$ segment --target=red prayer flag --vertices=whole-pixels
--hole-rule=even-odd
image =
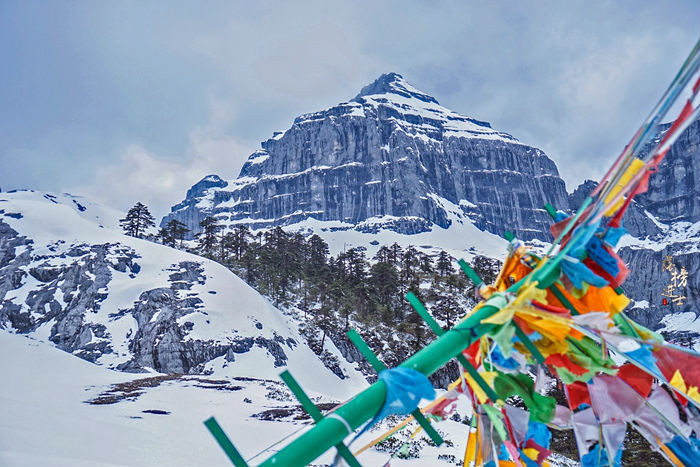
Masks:
[[[462,352],[462,353],[475,368],[479,368],[476,362],[476,357],[478,354],[480,346],[480,340],[478,339],[469,346],[469,347]]]
[[[571,409],[574,410],[578,408],[583,404],[587,404],[590,406],[592,405],[589,392],[586,384],[582,382],[575,382],[569,385],[566,385],[567,393]]]
[[[587,369],[577,364],[570,360],[568,356],[564,354],[551,354],[545,359],[545,363],[551,365],[555,367],[561,367],[565,368],[574,374],[579,376],[584,374],[588,372]]]
[[[668,380],[672,379],[674,372],[679,370],[687,386],[695,386],[700,387],[700,358],[692,354],[666,346],[659,346],[653,350],[653,356],[656,358],[658,367],[662,373]]]
[[[538,444],[532,439],[528,439],[525,444],[525,449],[531,448],[538,451],[538,455],[535,461],[538,465],[542,465],[543,461],[547,459],[553,452]]]
[[[645,398],[649,396],[653,383],[654,377],[645,372],[632,364],[628,363],[621,366],[619,369],[617,376],[623,380]]]

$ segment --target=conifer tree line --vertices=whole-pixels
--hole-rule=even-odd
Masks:
[[[254,233],[244,224],[226,230],[211,216],[202,221],[194,252],[224,264],[279,307],[299,309],[303,316],[305,324],[302,331],[313,350],[319,355],[323,353],[328,337],[336,339],[352,327],[360,326],[374,334],[378,345],[385,346],[390,343],[389,335],[400,336],[401,355],[384,355],[388,364],[397,363],[433,339],[432,333],[404,297],[410,291],[428,305],[435,318],[447,328],[452,327],[475,303],[473,285],[458,268],[455,259],[444,251],[431,256],[413,247],[403,248],[397,244],[381,246],[370,259],[364,247],[350,248],[334,256],[329,254],[329,247],[321,237],[315,234],[308,237],[298,232],[287,232],[279,227]],[[478,255],[471,264],[487,282],[494,280],[501,265],[495,260]]]
[[[303,323],[301,331],[310,346],[332,370],[342,373],[327,350],[329,339],[339,346],[346,342],[345,333],[349,328],[357,328],[388,365],[393,366],[432,340],[434,336],[404,297],[410,291],[426,304],[435,318],[446,328],[452,327],[475,303],[473,285],[458,268],[455,259],[444,251],[429,255],[413,247],[404,248],[397,244],[381,246],[373,257],[368,257],[364,247],[350,248],[334,256],[330,254],[328,245],[319,235],[306,236],[298,232],[287,232],[279,227],[253,233],[245,224],[226,229],[212,216],[200,221],[201,231],[195,237],[195,245],[190,251],[223,264],[281,309],[298,310]],[[157,239],[165,245],[182,248],[188,230],[184,224],[174,219],[160,229]],[[488,282],[493,281],[500,267],[498,261],[478,255],[472,262],[472,267]]]
[[[185,236],[190,230],[186,228],[186,225],[176,219],[171,219],[164,227],[160,228],[157,236],[164,245],[174,247],[178,244],[181,249],[183,246]]]

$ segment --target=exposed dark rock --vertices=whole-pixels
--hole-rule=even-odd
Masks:
[[[237,391],[242,389],[242,386],[232,384],[226,380],[218,380],[201,377],[183,375],[179,374],[168,374],[141,378],[126,382],[114,384],[94,398],[84,402],[93,405],[108,405],[117,403],[123,401],[133,401],[145,393],[148,389],[157,387],[166,382],[179,383],[205,389],[210,389],[226,391]],[[146,413],[159,414],[164,415],[170,413],[159,409],[150,409],[142,411]],[[260,381],[251,379],[237,378],[233,378],[238,380],[253,381]]]
[[[638,202],[661,222],[665,223],[681,221],[694,222],[700,221],[700,157],[700,120],[690,125],[681,135],[659,166],[658,171],[649,178],[649,190],[637,197]],[[666,133],[670,125],[665,125],[660,133],[654,141],[658,142]]]
[[[648,301],[648,307],[640,308],[631,308],[627,313],[634,320],[646,326],[654,329],[658,328],[662,318],[669,313],[688,311],[700,312],[700,253],[686,253],[688,244],[678,243],[658,251],[647,249],[637,249],[623,248],[620,252],[621,256],[627,263],[630,268],[634,272],[623,285],[627,295],[638,301]],[[687,286],[676,288],[675,295],[687,297],[681,302],[675,302],[667,297],[667,305],[663,304],[665,290],[671,282],[671,273],[662,269],[663,260],[668,256],[672,256],[674,265],[679,269],[683,267],[688,272]]]
[[[700,312],[700,237],[690,229],[685,231],[679,228],[685,223],[694,223],[700,221],[700,121],[696,121],[682,133],[659,166],[658,171],[650,177],[648,191],[636,197],[635,204],[644,210],[644,216],[648,221],[638,224],[638,230],[629,228],[637,217],[634,211],[626,217],[625,224],[633,236],[663,243],[664,248],[647,249],[640,247],[621,249],[620,254],[633,272],[623,286],[630,297],[637,301],[647,300],[649,308],[634,308],[628,312],[631,317],[652,328],[658,328],[662,317],[670,313],[684,311]],[[682,303],[661,295],[671,280],[670,272],[662,270],[662,262],[669,255],[677,269],[685,268],[688,277],[686,286],[677,288],[675,294],[687,297]],[[663,138],[669,125],[665,125],[661,132],[649,146]],[[663,305],[663,298],[667,298],[668,305]],[[652,216],[658,223],[652,222]]]
[[[48,250],[48,254],[35,254],[30,240],[22,237],[0,219],[0,328],[10,327],[20,333],[31,333],[43,325],[50,326],[49,339],[58,347],[91,362],[97,362],[103,355],[115,352],[113,338],[105,325],[92,322],[90,315],[99,312],[102,302],[109,296],[109,287],[114,274],[125,273],[133,277],[139,274],[140,268],[136,262],[139,256],[134,250],[119,244],[76,244],[67,248],[56,245]],[[188,334],[194,329],[194,323],[189,321],[179,324],[177,319],[193,313],[206,313],[203,309],[203,300],[196,294],[182,293],[206,282],[203,265],[193,261],[183,261],[169,267],[169,286],[145,290],[131,308],[119,310],[108,317],[113,320],[130,315],[136,323],[136,330],[127,335],[131,358],[117,367],[122,370],[139,372],[148,367],[164,373],[201,373],[206,363],[219,356],[226,355],[229,361],[234,361],[234,355],[247,352],[254,346],[265,349],[272,357],[276,367],[286,365],[287,357],[283,347],[293,348],[297,342],[276,335],[272,338],[257,336],[232,338],[228,344],[189,339]],[[37,282],[21,304],[5,298],[9,292],[22,286],[28,277]]]

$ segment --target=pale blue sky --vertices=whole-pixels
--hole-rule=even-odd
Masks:
[[[557,162],[570,190],[582,179],[599,175],[604,165],[618,153],[668,84],[700,33],[700,3],[696,1],[653,1],[383,2],[225,2],[65,1],[43,2],[0,0],[0,186],[4,190],[23,188],[74,192],[125,210],[139,199],[151,205],[155,214],[163,216],[168,206],[181,200],[192,183],[210,172],[234,179],[246,157],[276,130],[286,129],[297,115],[326,108],[353,97],[362,87],[384,72],[394,71],[453,110],[490,122],[495,127],[544,150]]]

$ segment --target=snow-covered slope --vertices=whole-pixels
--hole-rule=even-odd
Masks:
[[[247,459],[281,439],[291,440],[308,428],[310,421],[300,419],[301,409],[276,375],[287,366],[318,404],[327,409],[360,391],[367,383],[342,357],[339,361],[345,380],[330,372],[302,342],[294,318],[283,314],[229,271],[212,261],[153,243],[125,236],[113,228],[121,214],[83,201],[79,207],[71,196],[54,196],[32,191],[0,194],[0,350],[7,358],[0,359],[0,407],[0,466],[188,466],[192,465],[225,466],[230,463],[201,422],[214,415]],[[411,445],[411,459],[391,459],[394,466],[448,466],[463,453],[468,428],[459,417],[439,423],[438,428],[451,443],[437,449],[420,434]],[[487,248],[500,249],[503,241],[466,223],[459,228],[455,225],[442,233],[446,242],[457,233],[478,236]],[[364,465],[384,465],[397,445],[365,451],[361,459]],[[354,234],[375,236],[381,242],[417,240],[430,233],[408,236],[387,232],[363,234],[353,230]],[[387,429],[391,421],[379,425],[356,441],[357,448]],[[334,456],[331,451],[318,460],[318,465],[328,465]],[[349,232],[341,229],[336,240],[350,241]],[[462,400],[457,411],[462,417],[470,411]],[[274,447],[252,461],[257,463],[272,454]],[[148,370],[146,374],[127,373],[115,369]],[[414,428],[398,436],[405,441]],[[448,213],[459,208],[445,204]]]
[[[231,465],[204,426],[203,421],[214,415],[241,448],[245,455],[249,456],[275,441],[299,429],[301,425],[260,420],[251,416],[271,408],[290,405],[291,396],[278,381],[227,379],[199,376],[135,375],[105,369],[71,356],[48,345],[23,336],[0,332],[0,348],[6,357],[0,360],[0,373],[4,381],[0,386],[0,466],[98,467],[117,466],[227,466]]]
[[[478,229],[469,218],[464,216],[461,207],[434,195],[433,200],[445,213],[450,225],[445,228],[432,224],[427,231],[411,234],[396,232],[390,226],[399,219],[391,216],[373,217],[358,224],[336,221],[321,221],[314,219],[309,219],[282,227],[291,232],[314,233],[320,236],[328,243],[331,254],[335,255],[350,248],[359,247],[365,248],[368,256],[372,257],[380,247],[397,243],[404,248],[412,246],[429,254],[434,254],[443,250],[455,258],[471,259],[476,255],[483,255],[495,258],[502,258],[506,251],[506,240],[492,233]],[[542,243],[535,240],[533,244]]]
[[[0,374],[4,377],[0,389],[0,465],[7,467],[113,467],[190,466],[227,467],[232,465],[202,422],[213,415],[246,459],[255,465],[304,432],[311,424],[282,383],[278,381],[245,378],[177,375],[136,375],[110,370],[78,359],[29,337],[0,332],[0,350],[13,357],[0,359]],[[465,399],[458,401],[455,417],[435,425],[448,442],[437,449],[421,431],[411,444],[409,459],[392,458],[391,465],[395,467],[450,467],[463,457],[469,427],[461,422],[470,411]],[[391,455],[418,427],[414,423],[396,436],[400,441],[366,451],[358,458],[365,466],[385,465]],[[394,420],[376,426],[357,440],[352,448],[357,449],[389,429]],[[325,410],[341,401],[309,390],[309,395]],[[334,453],[332,449],[316,461],[318,466],[331,464]],[[575,464],[555,455],[554,466]],[[310,380],[299,378],[305,388]],[[275,444],[285,437],[285,443]]]
[[[30,191],[0,194],[0,330],[30,335],[95,363],[120,370],[196,374],[213,372],[219,375],[251,376],[259,378],[276,378],[283,367],[289,367],[294,373],[314,376],[307,378],[310,388],[345,395],[365,381],[348,363],[340,363],[345,382],[327,370],[299,335],[297,322],[282,313],[230,271],[217,263],[158,244],[125,236],[113,228],[119,213],[67,195],[61,197]]]

